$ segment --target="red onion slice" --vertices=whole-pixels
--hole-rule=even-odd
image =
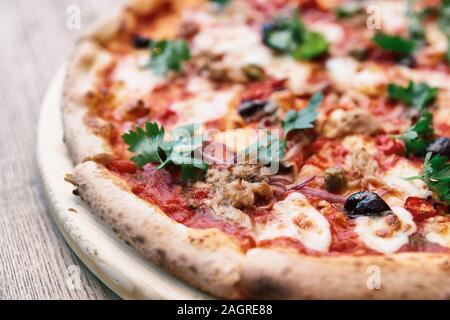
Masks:
[[[347,197],[330,193],[325,190],[320,189],[316,189],[308,187],[303,187],[299,189],[294,189],[296,190],[307,196],[317,197],[322,199],[331,203],[344,203],[347,199]]]

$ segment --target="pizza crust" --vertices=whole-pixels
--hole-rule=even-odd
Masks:
[[[240,294],[236,286],[239,279],[239,266],[244,257],[237,240],[216,229],[192,229],[174,221],[165,215],[159,208],[144,201],[133,194],[126,183],[115,176],[101,165],[89,161],[79,165],[75,168],[74,182],[77,187],[77,191],[84,201],[88,203],[93,213],[104,221],[128,244],[132,246],[148,260],[161,266],[192,285],[207,292],[220,297],[231,299],[240,298]]]
[[[78,45],[73,55],[67,68],[67,74],[63,86],[62,109],[62,117],[64,128],[64,139],[68,147],[73,161],[77,164],[89,160],[94,160],[104,164],[111,161],[114,157],[111,147],[105,139],[94,132],[92,128],[88,126],[86,119],[89,110],[85,102],[92,83],[89,84],[90,76],[100,69],[106,61],[99,63],[102,51],[101,47],[92,40],[82,40]],[[108,60],[106,56],[101,60]]]
[[[254,249],[247,252],[242,268],[240,285],[244,295],[248,298],[255,299],[450,299],[450,258],[447,254],[417,253],[401,253],[389,255],[318,257],[300,255],[294,252],[271,249]],[[374,272],[380,271],[380,289],[368,289],[377,287],[374,281]]]

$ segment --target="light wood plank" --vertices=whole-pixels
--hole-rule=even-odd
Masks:
[[[41,100],[51,79],[68,55],[76,39],[84,29],[118,0],[93,1],[89,0],[1,0],[0,5],[0,40],[3,45],[0,62],[0,239],[0,299],[113,299],[117,297],[86,269],[66,244],[51,220],[43,190],[38,174],[35,156],[36,130]],[[66,29],[67,6],[73,4],[80,5],[83,29],[78,32]],[[68,268],[72,265],[81,266],[81,289],[71,290],[66,283],[68,276]]]

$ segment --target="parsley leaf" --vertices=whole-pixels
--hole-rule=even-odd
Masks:
[[[297,9],[292,13],[291,18],[282,18],[264,24],[262,32],[263,36],[263,42],[266,46],[282,53],[290,54],[296,59],[311,60],[327,52],[329,45],[324,36],[320,33],[307,30],[300,18]]]
[[[238,154],[238,159],[245,159],[252,160],[256,158],[260,163],[266,165],[274,163],[278,163],[284,158],[285,152],[284,143],[281,142],[278,135],[271,134],[261,138],[257,141]]]
[[[410,81],[407,87],[403,87],[393,84],[388,84],[388,93],[390,98],[396,100],[400,101],[404,103],[409,106],[412,106],[416,108],[423,109],[431,103],[436,99],[438,93],[438,89],[433,87],[428,86],[426,83],[415,83]]]
[[[309,102],[306,108],[299,111],[292,110],[288,111],[283,121],[282,120],[282,125],[284,132],[285,139],[289,133],[294,130],[303,129],[313,128],[313,124],[316,119],[318,115],[317,110],[321,103],[323,99],[323,95],[319,92],[314,95]]]
[[[421,176],[416,178],[415,176],[409,180],[420,179],[426,183],[430,189],[438,196],[440,200],[445,202],[450,205],[450,163],[448,163],[448,158],[444,156],[438,155],[432,156],[434,155],[430,152],[425,156],[424,164]]]
[[[414,42],[410,40],[402,38],[402,37],[394,35],[389,35],[382,32],[377,32],[372,39],[374,42],[376,44],[384,50],[406,56],[412,53],[415,47]]]
[[[431,112],[425,111],[419,119],[409,130],[397,137],[405,142],[406,155],[408,156],[412,154],[416,156],[425,156],[427,148],[434,136],[433,121]]]
[[[186,41],[184,40],[163,40],[152,43],[150,47],[151,51],[151,58],[148,67],[152,68],[155,74],[160,75],[164,75],[170,71],[180,72],[182,67],[182,63],[190,59],[191,57],[190,51]]]
[[[208,169],[208,165],[200,159],[195,157],[195,152],[202,147],[204,139],[203,135],[195,135],[195,132],[198,127],[195,125],[190,125],[172,130],[173,139],[170,141],[164,141],[165,132],[163,127],[158,127],[157,123],[146,122],[145,129],[138,128],[134,131],[130,131],[122,136],[123,141],[130,146],[128,150],[134,153],[134,156],[130,159],[140,168],[149,163],[159,163],[158,170],[163,168],[170,164],[182,167],[181,168],[182,179],[187,180],[193,178],[197,178]]]
[[[328,50],[329,45],[323,35],[317,32],[308,32],[304,35],[304,39],[301,45],[298,46],[292,54],[295,59],[300,60],[310,60],[324,53]]]
[[[131,131],[128,133],[123,135],[123,141],[130,146],[128,150],[132,152],[136,155],[131,158],[132,161],[135,162],[138,167],[142,167],[148,163],[153,163],[162,162],[160,155],[160,147],[164,137],[164,128],[159,128],[156,123],[146,123],[145,131],[141,128],[137,127],[136,131]]]
[[[441,7],[440,5],[439,13],[438,24],[440,28],[445,34],[447,37],[448,44],[447,46],[447,50],[445,56],[446,60],[450,65],[450,0],[442,0]]]

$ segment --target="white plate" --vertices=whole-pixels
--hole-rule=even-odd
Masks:
[[[212,297],[191,287],[144,259],[130,247],[126,245],[106,226],[98,219],[89,212],[89,208],[77,197],[72,194],[73,186],[64,181],[64,175],[73,171],[73,165],[63,140],[63,132],[60,109],[62,86],[65,71],[61,70],[57,75],[51,85],[43,102],[38,129],[38,135],[37,156],[40,172],[49,202],[53,219],[69,245],[77,255],[96,276],[117,294],[121,297],[127,299],[203,299]]]

